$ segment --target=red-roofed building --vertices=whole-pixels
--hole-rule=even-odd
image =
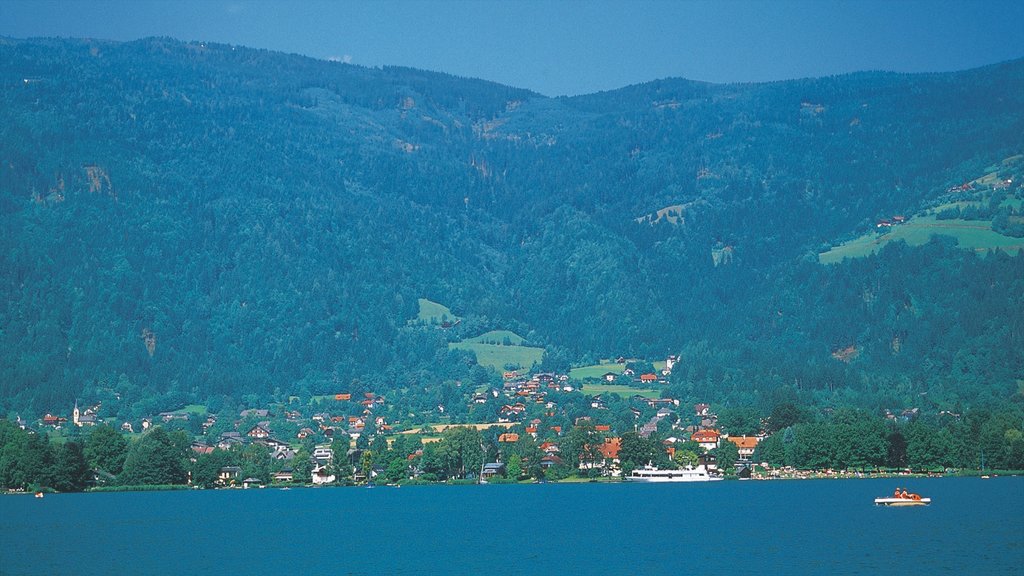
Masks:
[[[560,449],[558,445],[552,442],[548,441],[541,444],[539,447],[541,451],[551,454],[560,452]]]
[[[610,429],[610,425],[594,425],[594,430],[598,432],[609,432],[611,428]]]
[[[606,438],[604,443],[598,446],[598,450],[605,459],[617,462],[621,448],[621,438],[615,437],[613,438]]]
[[[613,476],[621,475],[619,455],[621,448],[621,439],[617,437],[614,438],[605,438],[604,442],[596,446],[597,450],[593,461],[585,461],[582,456],[578,467],[582,470],[600,469],[604,475]]]
[[[499,436],[498,441],[501,443],[516,443],[519,439],[519,435],[515,433],[504,433]]]
[[[711,429],[707,429],[705,430],[700,430],[692,434],[691,440],[698,443],[703,448],[707,450],[712,450],[718,447],[719,440],[721,435],[717,430]]]
[[[63,417],[55,416],[49,413],[47,413],[42,419],[42,425],[52,426],[56,428],[60,427],[64,423],[66,423],[67,419]]]
[[[208,454],[213,453],[214,447],[198,442],[192,442],[191,447],[192,451],[198,454]]]
[[[737,447],[740,458],[750,459],[759,442],[759,438],[755,436],[741,436],[739,437],[727,437],[727,440],[735,444]]]
[[[657,380],[657,375],[653,373],[646,373],[641,375],[639,380],[643,383],[655,383]]]
[[[540,466],[545,470],[553,466],[563,465],[562,459],[558,456],[554,454],[548,454],[541,458],[540,462]]]

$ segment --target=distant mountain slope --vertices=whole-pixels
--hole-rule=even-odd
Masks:
[[[446,343],[495,329],[512,330],[546,349],[548,367],[623,354],[653,357],[683,351],[688,364],[672,384],[691,394],[759,394],[797,382],[801,388],[909,399],[930,385],[951,402],[969,396],[960,385],[982,383],[999,398],[1022,376],[1022,323],[1013,308],[1022,300],[1021,257],[965,255],[940,243],[915,249],[895,246],[865,261],[824,268],[815,262],[822,247],[871,228],[879,217],[914,212],[989,165],[1024,150],[1024,60],[952,74],[916,75],[869,73],[768,84],[717,85],[669,79],[581,97],[552,99],[497,84],[404,68],[372,69],[246,48],[155,39],[132,42],[1,39],[0,44],[0,342],[0,409],[49,409],[96,388],[122,386],[128,410],[229,395],[330,391],[353,382],[382,391],[430,389],[443,381],[484,376]],[[421,297],[452,307],[464,320],[449,331],[415,323]],[[863,351],[848,365],[831,354],[851,346]],[[667,207],[680,207],[677,220],[643,218]]]

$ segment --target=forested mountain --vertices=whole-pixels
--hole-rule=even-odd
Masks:
[[[750,403],[789,390],[817,402],[883,406],[938,405],[1017,401],[1024,372],[1024,259],[1019,250],[965,250],[941,236],[918,247],[892,242],[877,252],[826,266],[816,256],[841,241],[872,231],[880,218],[915,214],[946,201],[953,187],[987,194],[988,217],[1009,231],[1021,220],[1020,152],[1024,151],[1024,60],[958,73],[918,75],[871,73],[763,84],[717,85],[670,79],[579,97],[554,99],[493,83],[404,68],[377,69],[231,46],[150,39],[134,42],[0,39],[0,412],[56,409],[81,396],[115,390],[123,411],[141,413],[206,400],[365,390],[417,396],[429,407],[457,381],[487,379],[468,352],[449,349],[446,343],[493,329],[512,329],[546,350],[545,367],[558,368],[620,355],[650,358],[681,354],[670,388],[678,397]],[[419,297],[442,303],[464,319],[450,330],[416,323]]]

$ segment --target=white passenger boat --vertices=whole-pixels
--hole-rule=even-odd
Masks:
[[[634,469],[630,474],[625,477],[625,480],[636,482],[698,482],[722,480],[721,477],[711,475],[705,466],[699,465],[699,466],[685,469],[665,470],[650,466],[646,466]]]

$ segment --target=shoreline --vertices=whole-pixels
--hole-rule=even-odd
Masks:
[[[193,491],[226,491],[303,489],[390,488],[436,486],[521,485],[569,484],[631,484],[620,478],[574,478],[555,481],[505,481],[480,483],[464,481],[440,482],[413,482],[394,484],[344,484],[326,485],[298,484],[271,484],[260,486],[232,486],[212,488],[203,488],[185,485],[149,485],[93,488],[79,492],[59,492],[49,489],[41,490],[45,495],[70,494],[148,492]],[[864,473],[850,472],[842,473],[816,472],[812,471],[783,473],[776,475],[755,474],[748,479],[741,479],[734,476],[725,477],[726,481],[760,481],[830,480],[909,479],[934,478],[991,478],[1024,476],[1024,470],[998,470],[983,474],[979,471],[947,473],[907,472]],[[36,491],[30,490],[4,490],[1,494],[6,496],[35,495]]]

